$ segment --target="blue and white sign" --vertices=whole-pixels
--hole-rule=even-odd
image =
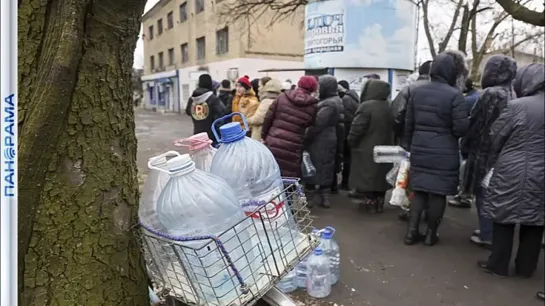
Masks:
[[[305,68],[371,68],[413,70],[415,63],[417,35],[417,6],[409,0],[330,0],[311,2],[306,6],[305,15]]]

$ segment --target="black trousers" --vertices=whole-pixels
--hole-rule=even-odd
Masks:
[[[412,201],[410,206],[410,210],[411,218],[416,218],[414,219],[419,220],[421,215],[423,211],[426,211],[426,215],[428,223],[428,229],[436,231],[443,218],[446,206],[446,196],[429,193],[418,191],[414,191],[414,197]]]
[[[526,277],[530,277],[535,272],[539,258],[544,227],[542,226],[533,226],[521,225],[519,232],[519,244],[515,261],[516,269],[517,274]],[[487,267],[495,274],[504,276],[508,276],[509,267],[511,259],[515,229],[515,224],[502,224],[494,222],[493,227],[492,252],[489,257]]]
[[[348,186],[349,182],[350,171],[351,155],[351,150],[346,140],[345,142],[343,154],[344,158],[342,176],[342,185],[344,186]]]

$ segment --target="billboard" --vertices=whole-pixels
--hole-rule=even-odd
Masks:
[[[409,0],[330,0],[310,2],[305,9],[305,68],[309,69],[326,67],[343,68],[388,68],[406,70],[413,70],[415,63],[415,51],[417,39],[417,6]]]

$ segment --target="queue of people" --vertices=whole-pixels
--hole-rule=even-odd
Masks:
[[[447,196],[457,195],[448,204],[454,207],[470,207],[474,197],[478,213],[479,228],[471,232],[470,241],[492,250],[488,260],[477,262],[480,269],[498,276],[508,276],[516,224],[520,226],[518,251],[515,262],[517,275],[529,277],[535,272],[541,247],[545,222],[545,127],[544,123],[545,89],[545,69],[543,63],[519,67],[512,57],[496,54],[485,63],[481,81],[482,92],[474,88],[473,80],[469,79],[466,57],[458,51],[446,51],[420,66],[418,79],[401,90],[390,104],[391,86],[377,75],[368,75],[359,96],[345,81],[330,75],[301,77],[296,86],[267,77],[252,81],[245,75],[235,83],[236,92],[231,94],[229,81],[221,82],[217,98],[210,75],[202,75],[185,111],[193,118],[196,133],[206,131],[211,137],[211,122],[225,113],[240,112],[247,118],[249,136],[265,144],[274,155],[284,177],[301,177],[302,154],[307,151],[316,170],[316,175],[303,180],[310,207],[331,208],[334,204],[330,195],[343,188],[358,203],[361,210],[379,213],[383,211],[386,191],[392,187],[386,182],[386,175],[393,165],[373,162],[373,148],[380,145],[400,145],[410,153],[409,186],[414,194],[407,217],[408,223],[404,243],[410,245],[421,242],[431,247],[439,242],[438,232],[447,206]],[[426,223],[426,232],[420,233],[420,223]],[[234,121],[242,122],[238,116]]]

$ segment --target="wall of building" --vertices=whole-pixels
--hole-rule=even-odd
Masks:
[[[404,70],[386,69],[362,68],[336,68],[332,71],[337,80],[345,80],[349,82],[350,88],[354,90],[359,94],[361,93],[361,89],[364,82],[364,76],[371,74],[375,74],[379,75],[381,80],[389,82],[391,86],[391,98],[393,99],[405,84],[406,80],[412,72]]]

